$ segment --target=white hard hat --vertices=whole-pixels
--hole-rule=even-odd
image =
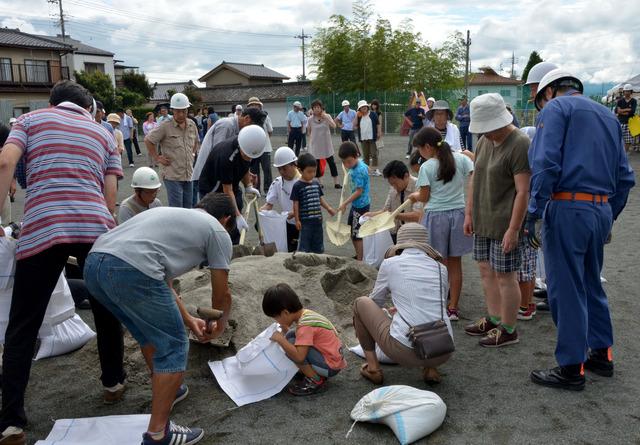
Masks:
[[[358,112],[362,107],[370,107],[366,100],[360,100],[358,103],[357,108]]]
[[[287,146],[282,146],[276,150],[274,157],[274,167],[278,168],[296,162],[297,158],[293,150]]]
[[[296,107],[302,108],[302,106],[301,102],[297,101],[295,101],[294,103],[293,101],[293,106]]]
[[[583,92],[583,85],[581,81],[571,73],[565,70],[559,68],[550,71],[540,80],[537,93],[535,99],[535,105],[538,110],[542,108],[539,104],[539,100],[542,96],[546,87],[554,85],[557,86],[575,86],[577,90],[581,93]]]
[[[132,181],[131,186],[132,188],[153,189],[157,189],[161,187],[161,183],[158,175],[152,168],[146,167],[141,167],[136,169],[132,177]]]
[[[549,72],[559,68],[556,64],[549,62],[543,61],[533,66],[528,73],[525,85],[531,85],[529,84],[539,83],[545,75]]]
[[[347,100],[343,100],[341,105],[343,106],[341,107],[349,106],[350,104],[351,103]]]
[[[13,125],[16,121],[17,123],[17,119],[15,117],[11,117],[9,120],[9,125]]]
[[[266,140],[266,134],[262,127],[255,125],[250,125],[242,128],[239,133],[238,138],[238,142],[241,150],[244,154],[253,159],[260,157],[264,151]]]
[[[428,103],[430,101],[435,103],[436,101],[433,97],[429,97],[427,100]]]
[[[536,129],[536,127],[532,126],[528,126],[520,128],[520,131],[527,135],[531,141],[535,135]]]
[[[191,105],[188,98],[185,94],[181,93],[175,93],[175,94],[171,96],[170,103],[170,108],[175,109],[186,109],[190,107]]]
[[[623,86],[623,91],[633,91],[633,88],[631,84],[628,83]]]

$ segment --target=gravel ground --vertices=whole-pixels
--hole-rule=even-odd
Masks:
[[[632,191],[627,208],[615,226],[613,242],[607,247],[604,271],[617,341],[615,348],[616,376],[609,379],[588,374],[585,392],[573,393],[534,386],[529,380],[530,369],[554,365],[555,329],[549,314],[541,313],[532,321],[519,323],[521,341],[518,345],[496,350],[480,349],[476,340],[463,334],[462,325],[484,314],[484,305],[477,267],[469,257],[464,259],[465,278],[461,303],[462,320],[454,325],[457,349],[452,359],[441,368],[443,382],[433,389],[448,405],[447,416],[441,428],[420,443],[443,444],[489,443],[496,444],[525,443],[640,443],[640,387],[635,379],[640,377],[640,345],[636,339],[640,306],[637,298],[640,276],[633,273],[639,241],[633,221],[640,219],[640,193]],[[358,369],[361,362],[356,356],[348,355],[349,367],[333,380],[325,393],[309,398],[295,398],[284,393],[263,402],[238,408],[218,387],[207,366],[207,360],[220,358],[220,352],[197,345],[191,349],[186,381],[191,387],[190,397],[175,408],[173,419],[179,423],[204,427],[208,432],[202,444],[276,443],[290,441],[319,443],[398,443],[389,428],[380,425],[358,424],[348,440],[344,439],[351,423],[349,414],[355,403],[374,387],[359,377]],[[94,362],[81,361],[79,353],[34,363],[26,404],[31,423],[28,432],[30,441],[46,437],[54,419],[150,412],[150,387],[146,381],[131,382],[124,402],[113,406],[102,406],[97,355]],[[385,384],[404,384],[425,389],[417,370],[386,366]],[[406,138],[387,136],[381,158],[382,165],[393,158],[403,159]],[[383,178],[372,178],[373,208],[380,208],[388,188]],[[326,242],[328,254],[353,256],[353,249],[349,244],[338,249]],[[120,183],[120,201],[129,194],[128,182],[134,169],[126,168],[126,178]],[[333,205],[338,203],[339,191],[326,187],[327,198]],[[18,213],[23,201],[23,193],[19,192],[13,211]],[[636,172],[640,167],[640,155],[633,153],[631,159]],[[90,311],[79,311],[87,323],[93,323]],[[273,146],[278,147],[284,139],[274,137]],[[95,342],[86,346],[95,351]],[[166,202],[163,189],[159,197]],[[253,233],[249,241],[256,242]]]

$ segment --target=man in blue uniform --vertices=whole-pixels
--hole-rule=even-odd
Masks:
[[[573,390],[583,390],[585,385],[584,369],[606,377],[613,376],[613,363],[611,353],[613,335],[607,297],[600,281],[600,274],[603,264],[603,247],[614,221],[625,207],[629,191],[635,184],[634,176],[623,147],[621,127],[611,112],[601,105],[581,95],[584,87],[578,79],[561,68],[548,73],[540,82],[535,102],[540,113],[529,159],[532,171],[531,196],[526,223],[529,241],[533,246],[539,245],[535,229],[535,220],[543,218],[543,246],[549,301],[554,321],[557,327],[557,344],[555,354],[559,367],[547,370],[536,370],[531,373],[531,379],[535,384]]]

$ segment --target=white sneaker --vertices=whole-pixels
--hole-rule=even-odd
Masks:
[[[135,164],[131,163],[130,162],[129,167],[134,167],[134,165]]]
[[[26,438],[24,433],[22,429],[18,427],[10,426],[4,430],[0,436],[0,444],[15,445],[26,445]]]
[[[378,170],[380,169],[375,169],[374,173],[373,171],[373,176],[382,176],[382,173]]]
[[[410,155],[405,155],[405,159],[409,159],[410,157]]]

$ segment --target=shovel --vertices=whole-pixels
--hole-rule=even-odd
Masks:
[[[351,226],[341,223],[342,212],[338,212],[335,221],[327,221],[326,226],[327,234],[330,242],[337,246],[343,246],[351,237]],[[343,165],[344,181],[340,196],[340,205],[341,207],[344,201],[344,194],[349,182],[349,176]]]
[[[395,218],[403,211],[410,208],[413,204],[411,200],[407,200],[392,213],[387,211],[375,216],[363,223],[358,232],[358,236],[362,238],[373,235],[380,232],[394,228],[396,224]]]
[[[254,204],[253,202],[255,212],[257,229],[258,229],[258,234],[260,245],[255,247],[253,251],[253,255],[263,255],[267,257],[273,256],[277,251],[276,245],[274,242],[266,243],[264,241],[264,234],[260,222],[258,204],[254,199]]]
[[[253,194],[246,194],[243,198],[245,206],[243,216],[246,222],[248,220],[250,211],[252,206],[257,199],[257,195]],[[239,245],[243,245],[246,237],[246,229],[241,229],[240,236]]]

